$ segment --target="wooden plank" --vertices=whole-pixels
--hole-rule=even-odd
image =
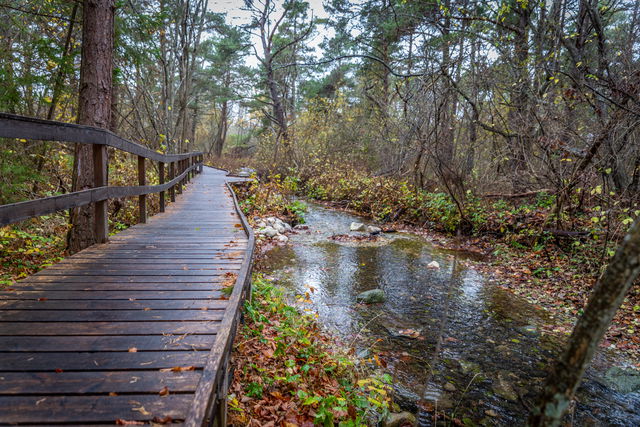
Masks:
[[[206,300],[208,299],[196,300],[187,299],[181,300],[168,300],[164,299],[150,300],[66,300],[47,299],[42,301],[36,300],[0,300],[0,309],[31,310],[103,310],[120,310],[143,309],[147,308],[153,310],[159,309],[170,310],[220,310],[225,309],[228,305],[228,300]]]
[[[224,265],[226,266],[209,269],[183,270],[139,269],[132,268],[126,269],[98,269],[90,270],[60,269],[52,268],[46,269],[38,273],[39,276],[55,276],[59,275],[68,276],[72,276],[76,275],[81,276],[167,276],[210,276],[214,275],[216,271],[230,271],[237,270],[241,267],[237,265]]]
[[[0,299],[11,300],[22,300],[27,299],[38,300],[43,297],[49,300],[79,300],[88,299],[111,300],[155,300],[178,299],[188,300],[201,299],[205,300],[212,299],[220,299],[221,293],[217,291],[56,291],[52,290],[42,291],[17,291],[5,292],[0,291]]]
[[[0,322],[84,322],[117,321],[138,321],[142,322],[163,321],[170,321],[174,322],[187,321],[220,321],[223,315],[222,310],[147,310],[142,309],[134,310],[112,310],[106,311],[72,310],[59,311],[55,310],[17,310],[5,309],[0,312]]]
[[[202,368],[207,360],[207,351],[139,351],[137,352],[79,352],[15,353],[0,353],[0,363],[1,371],[10,372],[47,371],[52,372],[58,369],[66,371],[90,371],[117,370],[125,371],[130,370],[156,370],[177,367],[191,367]]]
[[[127,352],[133,347],[140,351],[189,350],[209,350],[214,343],[216,335],[169,335],[163,336],[147,335],[133,335],[131,336],[56,336],[44,338],[36,336],[10,336],[2,338],[2,351],[7,353],[14,352],[60,352],[66,350],[73,353],[78,352],[94,352],[98,351]]]
[[[108,423],[115,424],[116,419],[147,421],[169,417],[173,420],[181,420],[185,418],[193,395],[174,394],[161,398],[157,396],[135,394],[123,396],[107,396],[99,399],[89,396],[0,396],[0,411],[3,423],[41,423],[50,425],[54,423],[68,423],[70,419],[75,422],[96,423]]]
[[[49,290],[60,291],[62,290],[67,291],[71,290],[76,291],[166,291],[217,291],[221,290],[221,281],[217,282],[193,283],[179,283],[167,282],[163,283],[109,282],[105,283],[99,282],[87,282],[77,283],[52,282],[48,283],[21,283],[15,286],[14,290],[25,291],[38,291]]]
[[[116,321],[94,322],[50,322],[0,322],[0,336],[68,336],[121,335],[140,335],[145,336],[150,335],[173,334],[177,335],[188,334],[203,334],[208,335],[218,333],[220,321],[183,321],[169,322],[159,321],[155,322],[133,321],[126,322]]]
[[[99,372],[66,372],[62,369],[62,372],[20,372],[2,373],[0,381],[0,395],[49,395],[82,394],[135,393],[159,393],[166,386],[170,393],[181,392],[194,392],[201,375],[199,371],[168,372],[152,371]]]
[[[226,259],[218,257],[210,257],[206,259],[196,260],[173,259],[167,258],[159,260],[133,260],[129,258],[101,259],[78,259],[63,261],[48,268],[51,269],[59,269],[72,268],[81,269],[97,267],[102,268],[131,268],[152,269],[169,265],[174,269],[199,269],[218,268],[222,266],[232,266],[242,263],[242,259]]]
[[[210,276],[140,276],[130,277],[114,276],[72,275],[68,276],[60,275],[33,275],[18,283],[86,283],[90,282],[103,283],[112,283],[116,282],[121,283],[165,283],[169,282],[176,283],[219,283],[224,279],[226,272],[222,270],[219,271],[213,270]],[[5,292],[8,289],[4,288]]]

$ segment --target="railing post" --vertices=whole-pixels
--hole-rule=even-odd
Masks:
[[[204,160],[204,154],[200,154],[200,161],[199,172],[201,173],[203,172]]]
[[[142,186],[146,185],[146,175],[145,158],[142,156],[138,156],[138,177],[139,185]],[[146,201],[146,195],[139,195],[139,223],[146,223],[147,216]]]
[[[184,179],[183,177],[182,179],[180,179],[176,185],[177,194],[182,194],[182,187]],[[178,160],[178,170],[177,174],[179,175],[182,174],[183,170],[184,170],[183,165],[183,160]]]
[[[175,161],[171,161],[173,162],[170,162],[169,175],[169,179],[170,181],[174,179],[176,175],[175,172]],[[169,188],[170,199],[172,203],[175,202],[175,185]]]
[[[159,162],[158,168],[159,170],[159,184],[161,185],[165,183],[165,177],[164,175],[165,173],[164,168],[165,170],[165,165],[163,162]],[[165,212],[165,191],[161,191],[159,194],[159,206],[160,212]]]
[[[93,151],[94,175],[94,187],[103,187],[108,185],[108,173],[107,150],[107,145],[97,145],[93,144]],[[108,200],[104,200],[95,203],[94,226],[94,232],[96,243],[106,243],[108,240]]]

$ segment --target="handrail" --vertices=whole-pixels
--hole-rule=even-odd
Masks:
[[[188,173],[194,169],[198,168],[200,164],[194,164],[174,179],[166,183],[158,185],[136,186],[114,186],[99,187],[65,194],[4,205],[0,205],[0,226],[4,226],[31,218],[78,207],[97,202],[115,198],[131,197],[156,193],[169,189],[185,178]]]
[[[5,113],[0,113],[0,137],[66,142],[99,145],[104,145],[147,158],[151,160],[167,163],[186,159],[203,152],[199,152],[176,154],[162,154],[141,145],[125,139],[106,129],[89,126],[53,121]]]
[[[173,154],[162,154],[121,137],[108,130],[95,127],[45,120],[0,112],[0,138],[11,138],[91,144],[93,148],[93,188],[50,197],[42,198],[0,206],[0,227],[34,217],[91,204],[95,206],[94,230],[96,242],[104,243],[108,240],[107,201],[112,198],[139,196],[139,221],[145,223],[147,216],[147,194],[160,193],[160,213],[165,211],[165,191],[169,189],[170,201],[175,202],[175,193],[182,194],[182,184],[190,181],[192,174],[202,172],[204,153],[196,152]],[[137,156],[138,170],[138,186],[108,186],[107,177],[107,156],[106,147],[112,147]],[[159,185],[146,185],[146,158],[158,162]],[[171,181],[165,183],[165,164],[169,164],[168,177]]]

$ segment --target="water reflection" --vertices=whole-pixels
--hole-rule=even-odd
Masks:
[[[406,408],[416,410],[415,402],[423,396],[437,408],[455,412],[456,416],[474,423],[510,425],[522,424],[544,378],[546,363],[557,356],[560,346],[557,339],[540,333],[551,320],[544,312],[498,287],[485,283],[481,275],[463,264],[464,255],[454,252],[436,250],[422,239],[402,234],[385,234],[385,244],[341,244],[327,239],[329,235],[348,233],[350,222],[362,220],[346,214],[314,206],[306,217],[311,230],[294,236],[289,247],[272,249],[267,256],[267,268],[274,271],[280,283],[299,294],[308,293],[312,309],[318,312],[320,323],[348,343],[354,343],[361,357],[366,358],[371,347],[386,363],[395,380],[396,400]],[[608,365],[605,357],[599,355],[600,367],[589,371],[588,378],[581,388],[573,419],[576,425],[640,425],[640,397],[638,393],[620,395],[596,382]],[[382,303],[368,306],[355,303],[358,293],[376,288],[384,290],[387,299]],[[441,269],[431,271],[426,265],[437,260]]]

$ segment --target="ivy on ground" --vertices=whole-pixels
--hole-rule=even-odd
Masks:
[[[361,426],[374,424],[387,415],[390,402],[390,376],[385,374],[378,375],[357,364],[344,348],[336,347],[334,339],[318,329],[315,317],[289,304],[286,293],[269,279],[256,275],[253,281],[252,300],[244,304],[245,323],[240,329],[235,342],[233,357],[235,370],[229,398],[230,419],[233,425],[266,426],[270,425],[301,426],[320,425]]]

